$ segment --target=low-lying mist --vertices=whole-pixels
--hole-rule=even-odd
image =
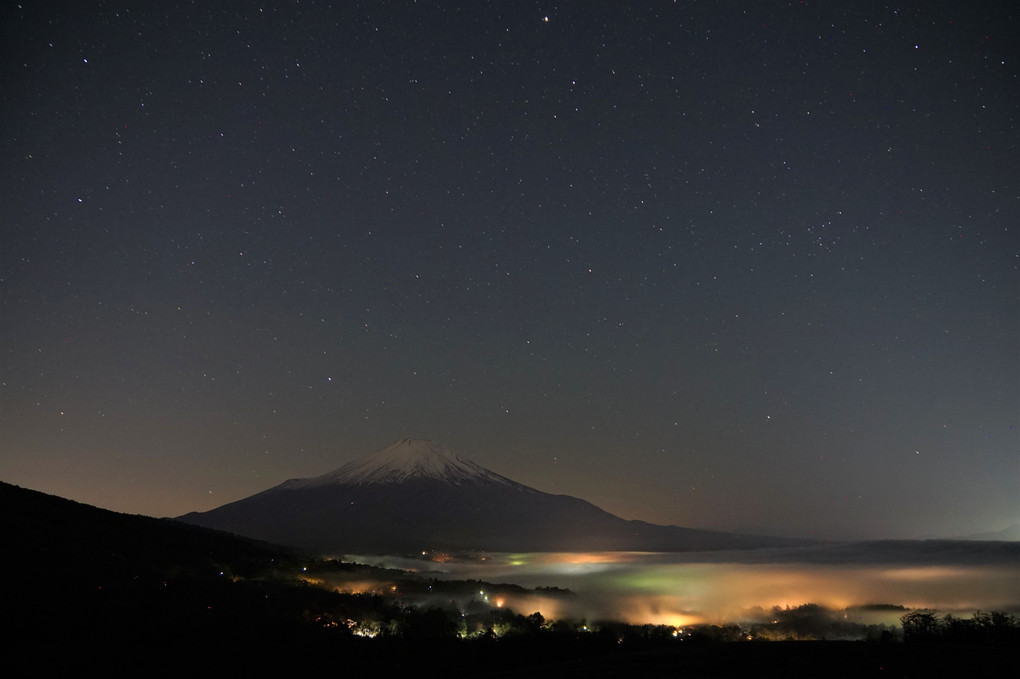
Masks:
[[[954,545],[876,543],[851,547],[841,545],[823,549],[668,554],[622,552],[495,554],[435,562],[422,559],[358,555],[345,557],[361,563],[411,570],[425,577],[441,580],[472,579],[494,583],[510,583],[531,589],[549,587],[570,589],[576,596],[544,595],[542,591],[501,595],[499,604],[525,614],[538,611],[548,619],[616,620],[633,624],[687,625],[769,621],[777,610],[798,609],[812,603],[862,625],[896,625],[906,609],[932,609],[966,615],[979,610],[1020,611],[1020,545],[1002,543],[978,547],[980,559]]]

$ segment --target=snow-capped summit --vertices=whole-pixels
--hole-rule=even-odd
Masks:
[[[428,550],[569,551],[627,550],[632,551],[675,551],[785,546],[796,541],[754,536],[742,536],[621,519],[579,498],[549,494],[510,480],[461,457],[432,441],[404,439],[321,476],[291,480],[243,499],[203,512],[194,512],[178,518],[182,521],[267,541],[328,553],[404,553]]]
[[[281,488],[289,490],[330,485],[355,485],[399,483],[414,479],[432,479],[457,484],[472,482],[495,483],[517,486],[515,482],[488,470],[472,461],[459,457],[448,449],[430,440],[406,438],[321,476],[287,481]]]

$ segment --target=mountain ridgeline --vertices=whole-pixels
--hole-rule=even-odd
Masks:
[[[808,541],[707,531],[621,519],[579,498],[545,493],[513,481],[458,456],[431,441],[404,439],[326,474],[308,479],[293,479],[255,495],[205,512],[193,512],[177,518],[181,521],[280,544],[329,553],[405,553],[426,550],[549,551],[690,551],[794,546]]]

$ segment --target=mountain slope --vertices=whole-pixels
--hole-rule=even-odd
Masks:
[[[0,482],[0,532],[5,550],[16,557],[21,571],[11,583],[57,583],[67,587],[94,587],[98,584],[121,580],[130,581],[143,574],[161,577],[168,573],[216,574],[225,569],[244,575],[260,572],[271,565],[297,560],[294,550],[174,521],[115,512]]]
[[[953,539],[973,541],[1010,541],[1015,542],[1020,541],[1020,524],[1013,524],[1001,530],[963,536]]]
[[[330,485],[361,485],[383,483],[397,483],[418,479],[434,479],[457,485],[464,483],[494,483],[523,487],[470,461],[457,456],[447,449],[431,441],[406,438],[326,474],[308,479],[295,479],[287,481],[282,487],[290,490]]]
[[[261,493],[209,511],[184,515],[179,520],[278,543],[327,552],[404,552],[426,550],[553,551],[631,550],[642,551],[678,551],[752,548],[797,545],[803,541],[705,531],[625,520],[578,498],[545,493],[504,478],[429,441],[406,439],[317,478],[290,480]]]
[[[3,621],[8,632],[5,659],[8,676],[69,676],[94,663],[105,676],[160,675],[150,663],[169,652],[147,656],[156,644],[193,650],[207,643],[212,646],[232,638],[248,643],[264,634],[266,642],[278,643],[300,625],[277,602],[265,599],[269,590],[306,591],[283,580],[267,582],[281,570],[294,570],[301,557],[292,550],[177,522],[114,512],[0,482],[0,534],[5,556],[0,588]],[[28,670],[17,670],[19,653]],[[164,675],[186,674],[187,667]]]

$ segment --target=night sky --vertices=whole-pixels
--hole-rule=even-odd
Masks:
[[[949,536],[1001,529],[1020,520],[1020,99],[1016,2],[320,2],[22,2],[0,9],[0,215],[0,479],[119,511],[167,516],[215,507],[296,477],[318,475],[406,436],[430,438],[499,473],[544,491],[579,496],[624,517],[691,526],[837,538]]]

